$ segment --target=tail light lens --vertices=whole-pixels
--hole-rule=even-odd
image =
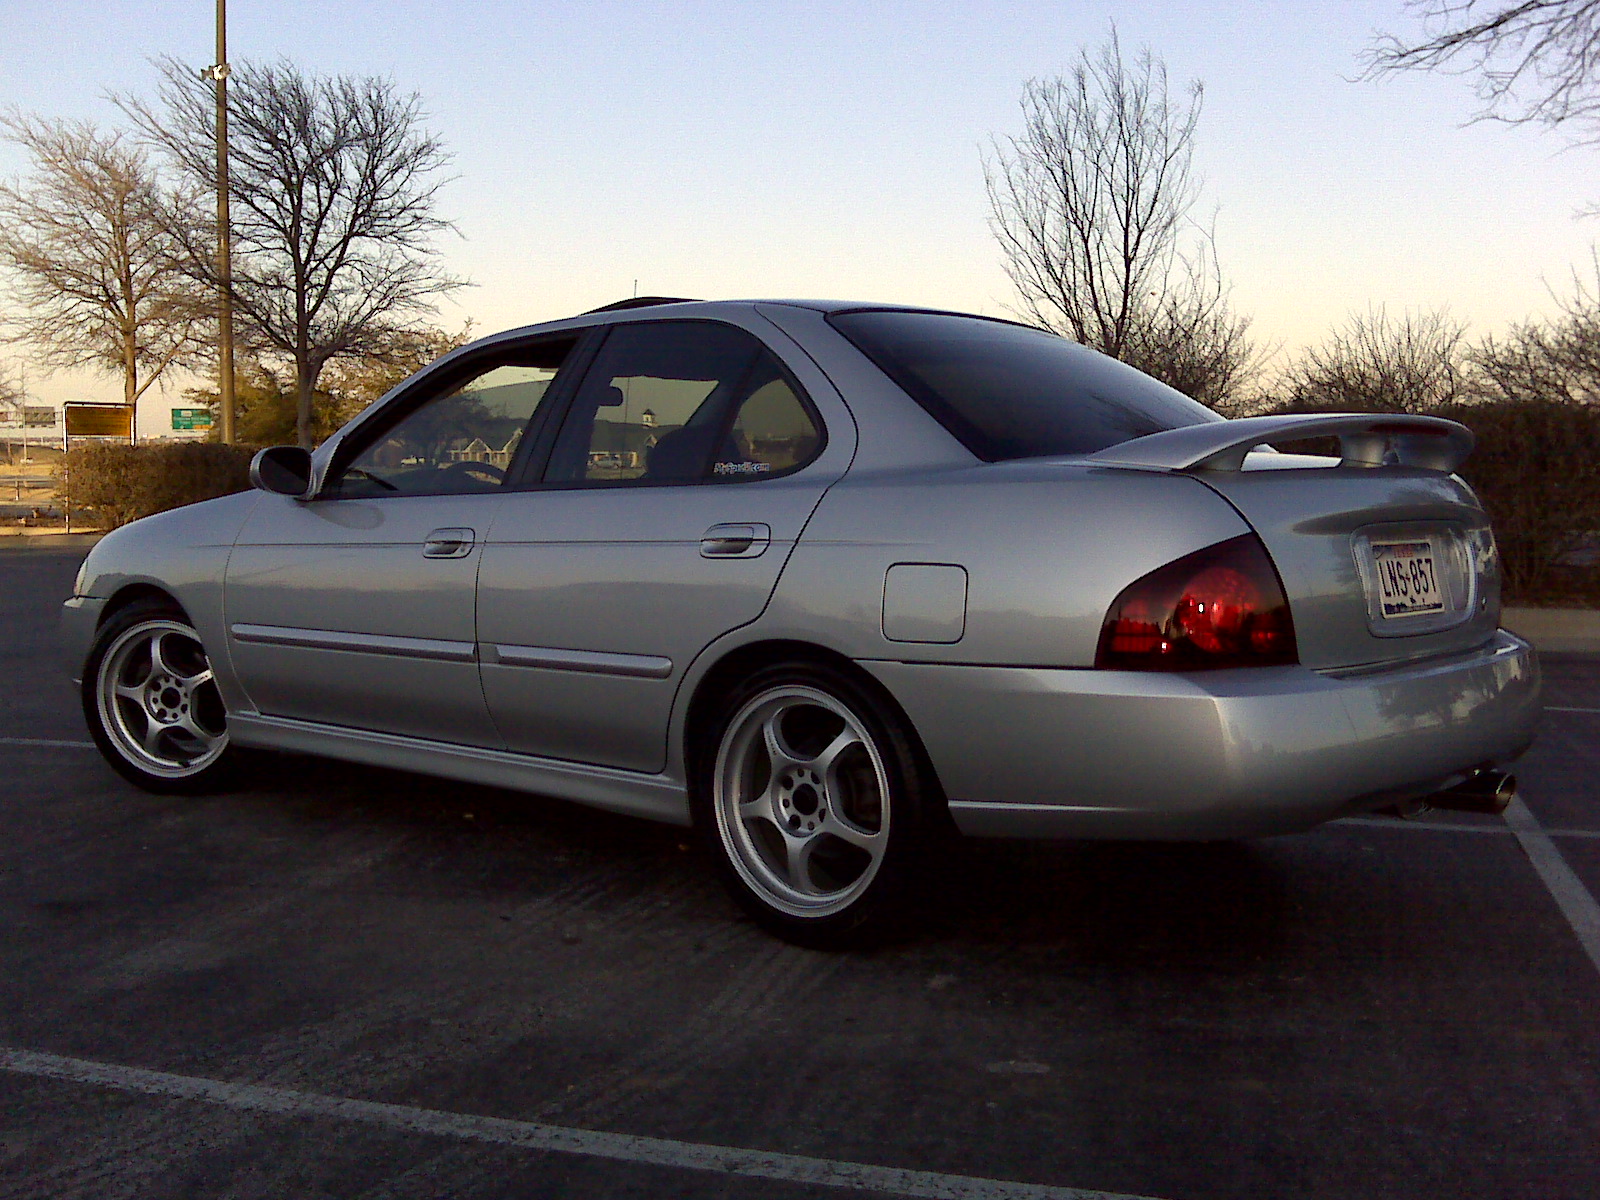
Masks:
[[[1257,535],[1248,534],[1205,548],[1154,571],[1122,591],[1108,611],[1099,642],[1095,666],[1108,669],[1178,671],[1254,665],[1291,664],[1299,660],[1287,599],[1274,567]]]

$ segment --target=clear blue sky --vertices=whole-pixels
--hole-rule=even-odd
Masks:
[[[586,3],[232,0],[230,58],[289,56],[308,70],[386,74],[420,93],[456,160],[442,206],[463,235],[442,244],[450,268],[475,281],[439,318],[453,327],[470,315],[482,332],[569,314],[640,291],[706,297],[809,295],[888,300],[1002,313],[1013,299],[987,224],[980,158],[990,135],[1016,131],[1022,81],[1060,72],[1116,18],[1126,48],[1147,45],[1166,60],[1175,85],[1198,76],[1207,88],[1196,153],[1235,302],[1265,340],[1293,351],[1369,305],[1450,310],[1484,332],[1553,307],[1546,286],[1565,289],[1572,269],[1594,274],[1590,256],[1600,225],[1572,215],[1600,195],[1596,149],[1567,150],[1560,135],[1467,122],[1475,104],[1467,82],[1443,75],[1351,82],[1374,29],[1414,29],[1399,0],[1064,3],[653,3],[613,0]],[[0,0],[0,105],[115,123],[105,91],[150,88],[149,57],[168,53],[199,67],[212,61],[212,3]],[[40,396],[113,395],[111,382],[29,373]],[[0,174],[16,174],[21,156],[0,148]]]

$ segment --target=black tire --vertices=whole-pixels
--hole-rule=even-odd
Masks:
[[[151,598],[135,601],[113,613],[99,629],[86,661],[81,690],[82,707],[90,733],[105,759],[120,775],[146,791],[162,794],[195,794],[219,789],[235,768],[238,750],[229,744],[225,709],[199,635],[181,609],[169,601]]]
[[[690,748],[691,804],[696,829],[732,896],[762,927],[791,942],[817,948],[843,948],[874,943],[903,932],[922,910],[923,868],[932,844],[943,831],[943,801],[900,716],[851,675],[827,665],[794,660],[756,670],[721,698],[700,744]]]

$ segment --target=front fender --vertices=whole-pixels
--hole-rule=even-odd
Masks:
[[[247,518],[260,498],[259,492],[247,491],[175,509],[138,520],[107,534],[90,552],[79,572],[73,595],[63,607],[62,633],[71,672],[79,675],[100,622],[133,590],[155,589],[172,597],[190,618],[209,654],[225,704],[231,712],[248,705],[227,657],[223,587],[229,553]]]

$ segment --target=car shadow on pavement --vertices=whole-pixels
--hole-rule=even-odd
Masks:
[[[1039,843],[957,839],[931,862],[931,901],[903,936],[877,953],[950,943],[1047,949],[1106,966],[1137,961],[1203,963],[1207,971],[1227,971],[1275,954],[1291,916],[1284,864],[1260,844],[1227,842],[1194,844],[1089,842]],[[385,863],[385,872],[404,871],[406,887],[458,896],[480,893],[487,904],[502,904],[523,887],[535,892],[584,871],[627,876],[635,888],[658,888],[662,901],[690,906],[685,918],[742,921],[744,916],[723,895],[691,831],[544,797],[395,771],[285,754],[253,755],[248,778],[234,794],[300,819],[372,826],[403,835],[403,847]]]

